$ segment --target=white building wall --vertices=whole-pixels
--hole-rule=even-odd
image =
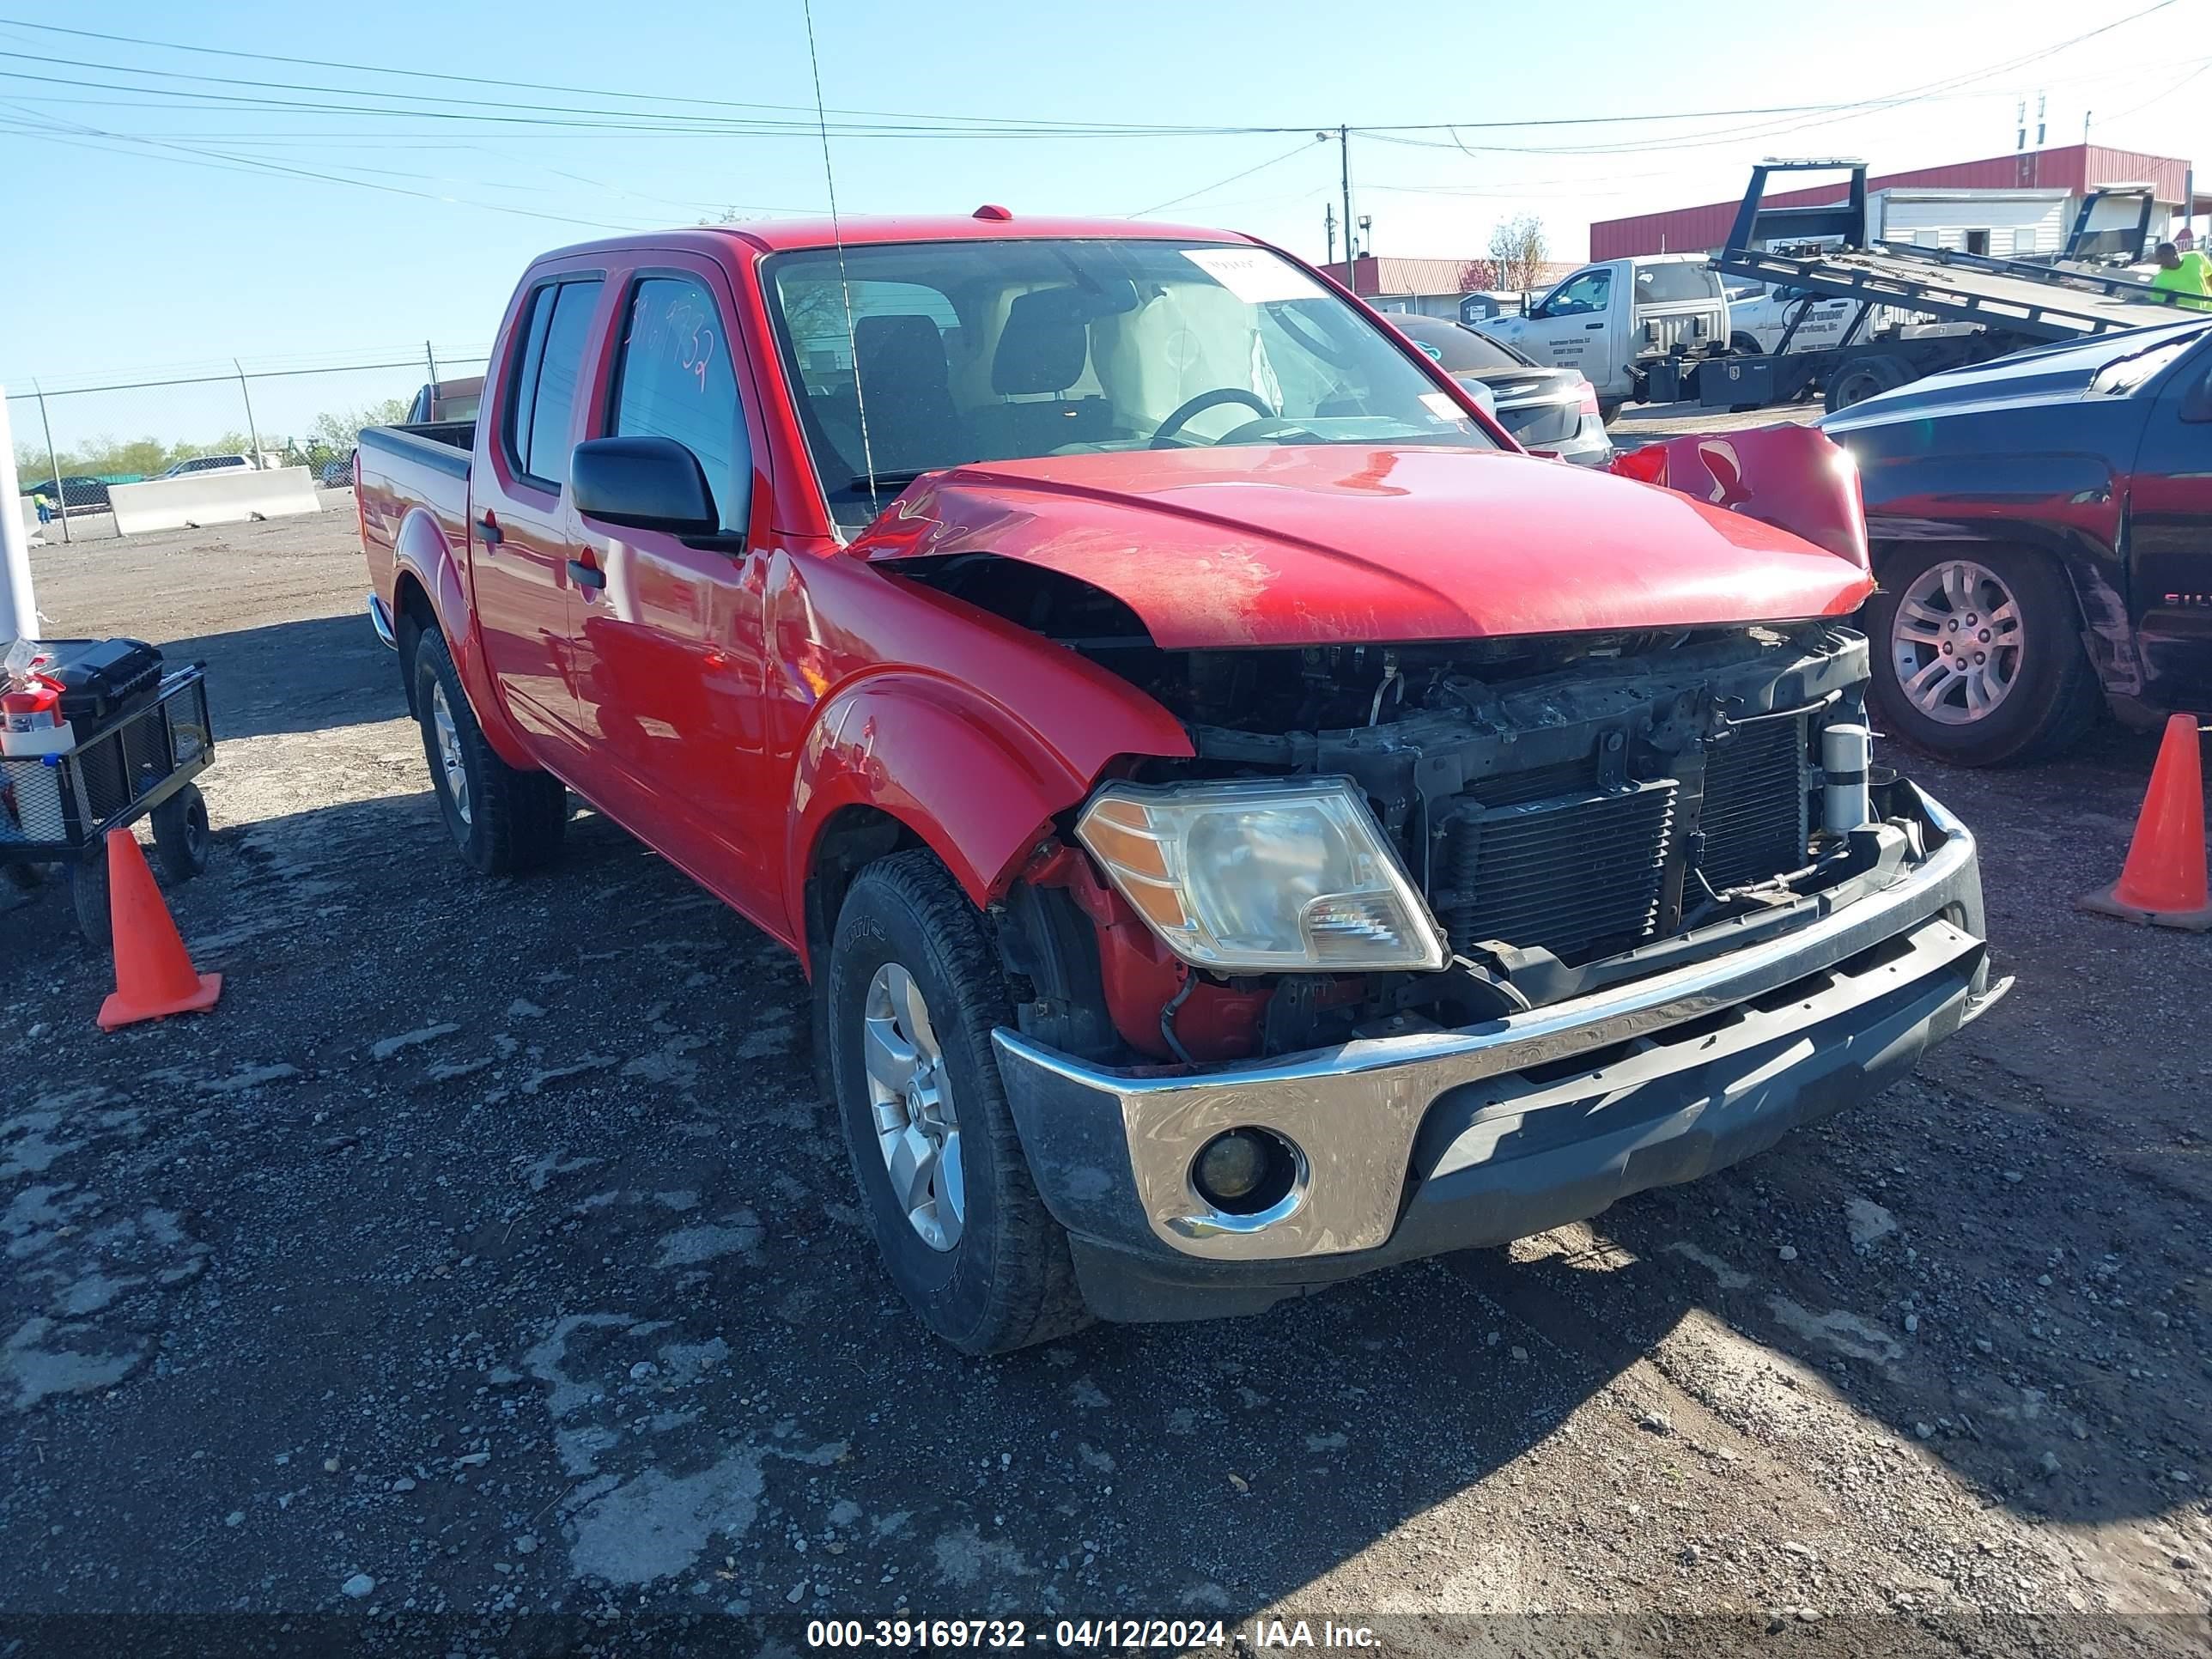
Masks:
[[[2057,251],[2063,245],[2079,201],[2065,192],[1960,192],[1933,195],[1923,192],[1876,191],[1875,236],[1899,240],[1909,240],[1920,246],[1964,251],[1969,230],[1989,233],[1989,253],[1997,257]]]

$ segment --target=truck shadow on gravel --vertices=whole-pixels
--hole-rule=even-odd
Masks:
[[[156,642],[171,665],[204,659],[209,665],[209,685],[217,740],[315,732],[393,717],[405,710],[396,656],[377,639],[364,614],[352,613]]]
[[[2091,1522],[2166,1515],[2189,1502],[2203,1376],[2191,1188],[2157,1183],[2009,1079],[1976,1072],[2008,1010],[1960,1038],[1956,1064],[1728,1173],[1514,1248],[1389,1272],[1244,1322],[1091,1329],[1039,1351],[974,1363],[923,1338],[889,1288],[861,1224],[838,1130],[810,1072],[806,988],[790,958],[604,819],[580,815],[562,866],[538,879],[484,884],[459,868],[413,759],[393,770],[414,791],[222,827],[216,868],[170,896],[198,960],[230,976],[215,1014],[102,1038],[90,1021],[106,981],[52,899],[9,915],[24,948],[0,964],[0,1073],[37,1079],[0,1117],[0,1206],[14,1272],[0,1302],[0,1418],[9,1515],[73,1515],[68,1525],[9,1526],[9,1600],[64,1607],[328,1608],[356,1573],[422,1609],[1163,1613],[1235,1618],[1286,1599],[1378,1611],[1522,1611],[1681,1586],[1695,1605],[1741,1591],[1729,1541],[1848,1538],[1899,1504]],[[283,661],[336,621],[218,637]],[[1591,1589],[1601,1565],[1645,1588]],[[1919,1519],[1879,1534],[1908,1552]]]

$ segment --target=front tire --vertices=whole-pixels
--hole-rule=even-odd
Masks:
[[[1049,1340],[1085,1322],[1066,1237],[1037,1195],[998,1075],[991,1031],[1010,1017],[1006,988],[979,918],[945,867],[926,850],[898,853],[865,867],[845,896],[824,969],[832,1082],[867,1223],[892,1280],[932,1333],[971,1355],[1001,1352]]]
[[[511,768],[490,748],[468,702],[443,636],[428,630],[420,636],[414,653],[415,702],[435,796],[444,821],[464,860],[481,875],[501,875],[542,866],[558,858],[568,812],[565,786],[550,774]]]
[[[1968,767],[2018,764],[2054,757],[2076,744],[2094,725],[2101,698],[2097,677],[2081,644],[2076,603],[2063,574],[2049,559],[2013,548],[1909,544],[1880,565],[1881,586],[1864,612],[1872,655],[1872,696],[1888,730],[1941,760]]]

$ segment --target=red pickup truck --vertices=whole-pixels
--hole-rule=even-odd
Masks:
[[[541,258],[507,308],[477,421],[364,431],[357,492],[376,629],[397,651],[445,820],[467,862],[494,875],[556,856],[573,789],[799,955],[866,1213],[891,1276],[932,1330],[973,1352],[1039,1341],[1080,1322],[1246,1313],[1388,1263],[1523,1236],[1727,1164],[1881,1088],[1992,999],[1973,839],[1926,793],[1866,759],[1867,641],[1843,623],[1871,589],[1854,478],[1817,434],[1747,434],[1630,457],[1626,477],[1528,456],[1426,357],[1306,265],[1252,240],[1194,229],[1021,218],[989,207],[970,218],[707,228],[605,240]]]

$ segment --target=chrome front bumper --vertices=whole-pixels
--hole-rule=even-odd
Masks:
[[[1230,1272],[1277,1264],[1319,1281],[1388,1261],[1494,1242],[1592,1214],[1629,1191],[1701,1175],[1771,1144],[1784,1131],[1876,1091],[1989,1001],[1977,849],[1968,830],[1923,793],[1911,791],[1932,848],[1893,884],[1784,934],[1672,971],[1463,1030],[1362,1039],[1295,1056],[1191,1071],[1091,1066],[999,1030],[1000,1068],[1039,1192],[1054,1216],[1088,1251]],[[1188,1176],[1193,1158],[1217,1133],[1246,1125],[1274,1130],[1304,1153],[1294,1201],[1261,1218],[1224,1216],[1200,1198]]]

